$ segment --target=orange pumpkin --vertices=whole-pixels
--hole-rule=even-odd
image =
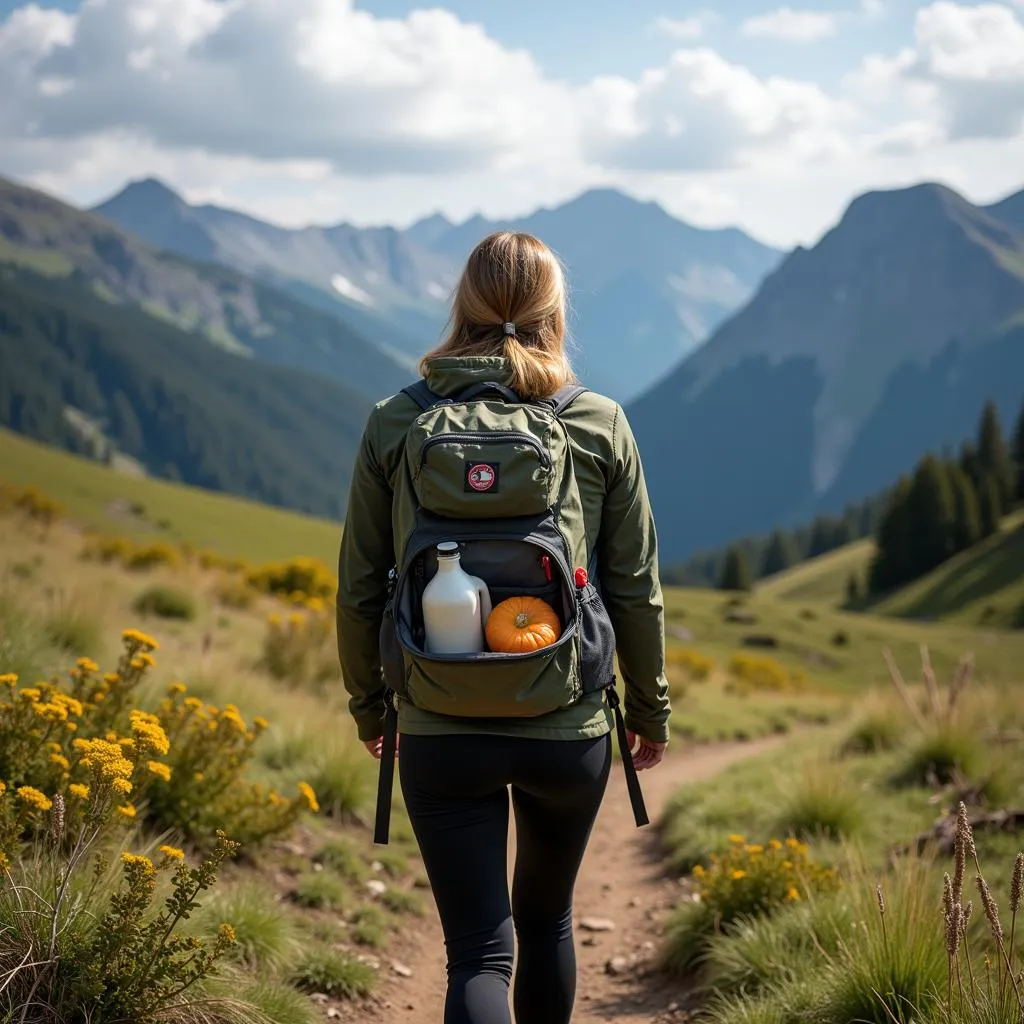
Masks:
[[[493,652],[512,653],[527,653],[550,645],[557,641],[561,633],[561,624],[555,611],[548,603],[539,598],[531,596],[519,596],[506,599],[493,608],[486,625],[486,636],[489,647]]]

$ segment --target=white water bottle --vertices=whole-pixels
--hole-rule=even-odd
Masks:
[[[492,609],[489,591],[483,580],[468,574],[461,568],[459,547],[456,542],[448,541],[437,545],[437,573],[423,591],[422,608],[428,653],[447,654],[479,653],[485,650],[485,626]]]

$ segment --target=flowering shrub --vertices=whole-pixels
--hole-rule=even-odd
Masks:
[[[127,822],[139,816],[159,829],[176,828],[186,837],[201,843],[217,827],[225,827],[240,842],[253,843],[289,828],[304,809],[316,809],[316,797],[305,783],[291,799],[244,779],[253,745],[267,724],[258,718],[250,729],[232,705],[219,709],[187,696],[183,684],[174,684],[155,714],[134,707],[136,688],[155,664],[156,641],[135,629],[123,633],[124,650],[115,672],[103,674],[93,660],[81,657],[68,674],[67,685],[56,679],[21,688],[15,675],[0,676],[0,850],[10,858],[19,839],[32,838],[40,830],[40,814],[49,810],[57,793],[61,796],[68,824],[102,818],[111,812]]]
[[[100,535],[94,535],[87,538],[81,552],[81,557],[86,560],[100,562],[106,564],[115,562],[124,563],[134,550],[134,545],[132,541],[124,537]]]
[[[271,563],[252,570],[247,575],[247,582],[262,592],[287,597],[294,595],[332,599],[337,590],[337,578],[323,563],[310,557],[300,556],[286,561]]]
[[[213,589],[214,596],[219,604],[226,608],[244,610],[252,606],[259,593],[244,580],[232,575],[224,574],[217,582]]]
[[[1,505],[9,505],[21,512],[29,518],[40,523],[44,526],[48,526],[61,517],[63,510],[61,504],[48,496],[35,486],[20,487],[5,483]]]
[[[261,664],[266,671],[276,678],[298,685],[309,682],[318,683],[336,674],[336,656],[333,649],[334,627],[328,607],[321,597],[306,597],[288,614],[273,613],[268,616],[266,632],[264,636]]]
[[[179,549],[172,545],[164,542],[158,542],[152,544],[141,546],[130,552],[124,560],[125,567],[131,570],[146,570],[161,566],[176,567],[183,561]]]
[[[691,679],[698,681],[705,681],[714,670],[715,666],[713,659],[692,648],[669,646],[666,653],[666,659],[669,667],[677,667]]]
[[[710,855],[710,867],[697,866],[693,872],[700,901],[722,926],[739,918],[766,914],[787,903],[798,901],[813,892],[835,890],[839,884],[836,871],[817,864],[809,858],[809,846],[793,838],[782,841],[773,838],[767,845],[748,844],[742,835],[729,836],[731,847],[722,855]]]
[[[748,653],[738,653],[731,658],[728,667],[728,672],[738,684],[740,689],[784,692],[803,689],[806,681],[802,673],[788,670],[776,660],[768,656]]]

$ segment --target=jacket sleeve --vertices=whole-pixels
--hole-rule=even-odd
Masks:
[[[337,597],[337,637],[343,684],[350,695],[349,706],[361,740],[372,740],[381,735],[384,691],[379,652],[379,632],[387,597],[387,577],[393,561],[392,520],[392,490],[379,462],[379,438],[377,414],[372,412],[363,435],[352,477],[339,559],[339,585]]]
[[[598,557],[599,583],[615,630],[618,660],[625,687],[625,717],[627,728],[652,741],[668,741],[670,708],[666,675],[663,597],[658,572],[656,532],[638,449],[623,411],[617,407],[613,431],[614,462],[609,473],[608,488],[603,509]]]

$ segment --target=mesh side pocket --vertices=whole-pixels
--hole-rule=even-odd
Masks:
[[[383,616],[379,636],[379,652],[384,682],[387,687],[402,696],[406,696],[406,669],[403,650],[398,637],[393,604],[389,601]]]
[[[609,615],[599,592],[594,585],[589,583],[581,589],[580,597],[581,617],[581,676],[583,693],[589,693],[601,690],[613,681],[614,675],[615,634]]]

